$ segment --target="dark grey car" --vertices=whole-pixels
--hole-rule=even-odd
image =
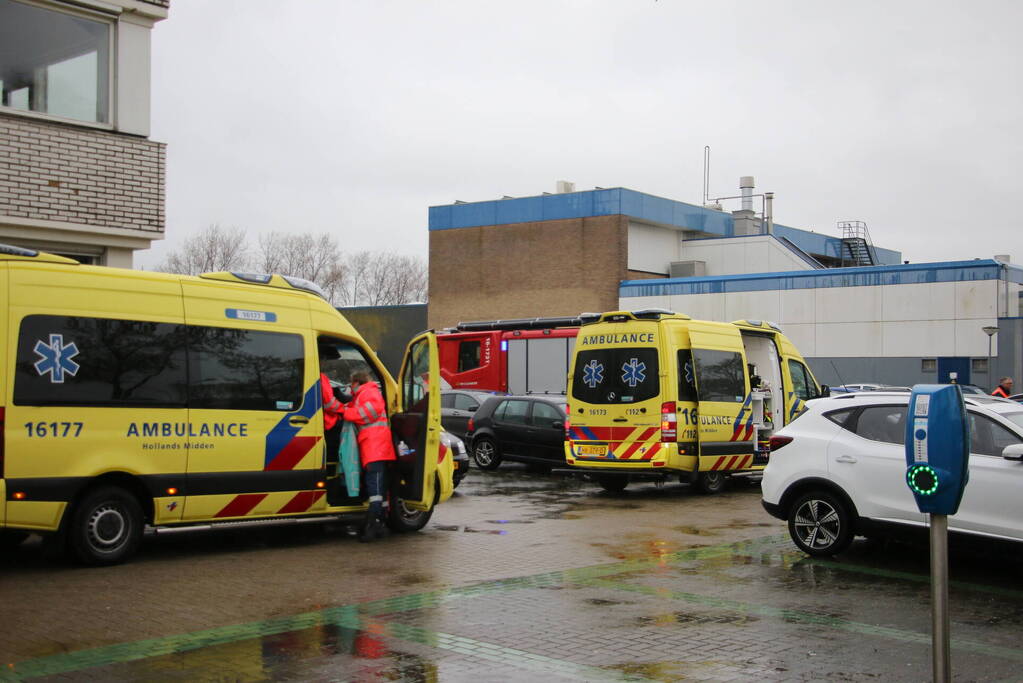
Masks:
[[[486,399],[494,395],[493,392],[460,389],[442,390],[441,397],[441,416],[442,424],[445,430],[464,440],[468,447],[468,440],[466,436],[468,423]]]
[[[468,438],[473,459],[481,469],[496,469],[503,460],[521,461],[549,467],[564,465],[564,427],[566,416],[566,397],[559,395],[528,395],[524,396],[495,396],[488,398],[476,412],[472,420]]]

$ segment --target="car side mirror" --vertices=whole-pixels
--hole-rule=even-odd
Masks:
[[[554,421],[551,426],[555,429],[563,429],[564,427],[564,422],[562,421]]]
[[[1023,444],[1012,444],[1005,447],[1002,452],[1002,457],[1007,460],[1018,461],[1023,461]]]
[[[820,397],[825,398],[830,397],[831,393],[831,390],[829,386],[823,383],[820,387]]]

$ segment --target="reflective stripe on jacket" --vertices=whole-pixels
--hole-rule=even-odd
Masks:
[[[342,404],[334,396],[333,389],[326,374],[321,373],[320,379],[323,408],[324,424],[325,430],[329,430],[334,427],[343,408]]]
[[[375,383],[369,383],[358,386],[352,401],[344,407],[344,420],[354,423],[357,427],[357,437],[361,461],[364,466],[371,462],[386,460],[396,460],[391,433],[386,412],[386,407],[380,390]]]
[[[991,394],[993,396],[1007,398],[1010,396],[1000,384]]]

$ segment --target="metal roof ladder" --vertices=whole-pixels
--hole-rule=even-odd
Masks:
[[[866,223],[862,221],[842,221],[837,224],[842,231],[841,246],[841,267],[869,266],[877,265],[876,253],[869,234]]]

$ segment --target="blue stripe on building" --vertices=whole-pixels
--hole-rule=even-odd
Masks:
[[[623,215],[640,220],[688,230],[699,231],[720,237],[735,237],[732,214],[622,188],[612,188],[569,193],[434,206],[429,208],[429,231],[616,215]],[[840,258],[841,239],[774,223],[775,235],[789,239],[805,252]],[[877,258],[881,263],[896,264],[901,260],[900,252],[874,247]]]
[[[1003,280],[1023,284],[1023,268],[1001,264],[995,260],[979,260],[862,267],[722,276],[623,281],[618,289],[620,298],[637,297],[826,288],[990,280]]]

